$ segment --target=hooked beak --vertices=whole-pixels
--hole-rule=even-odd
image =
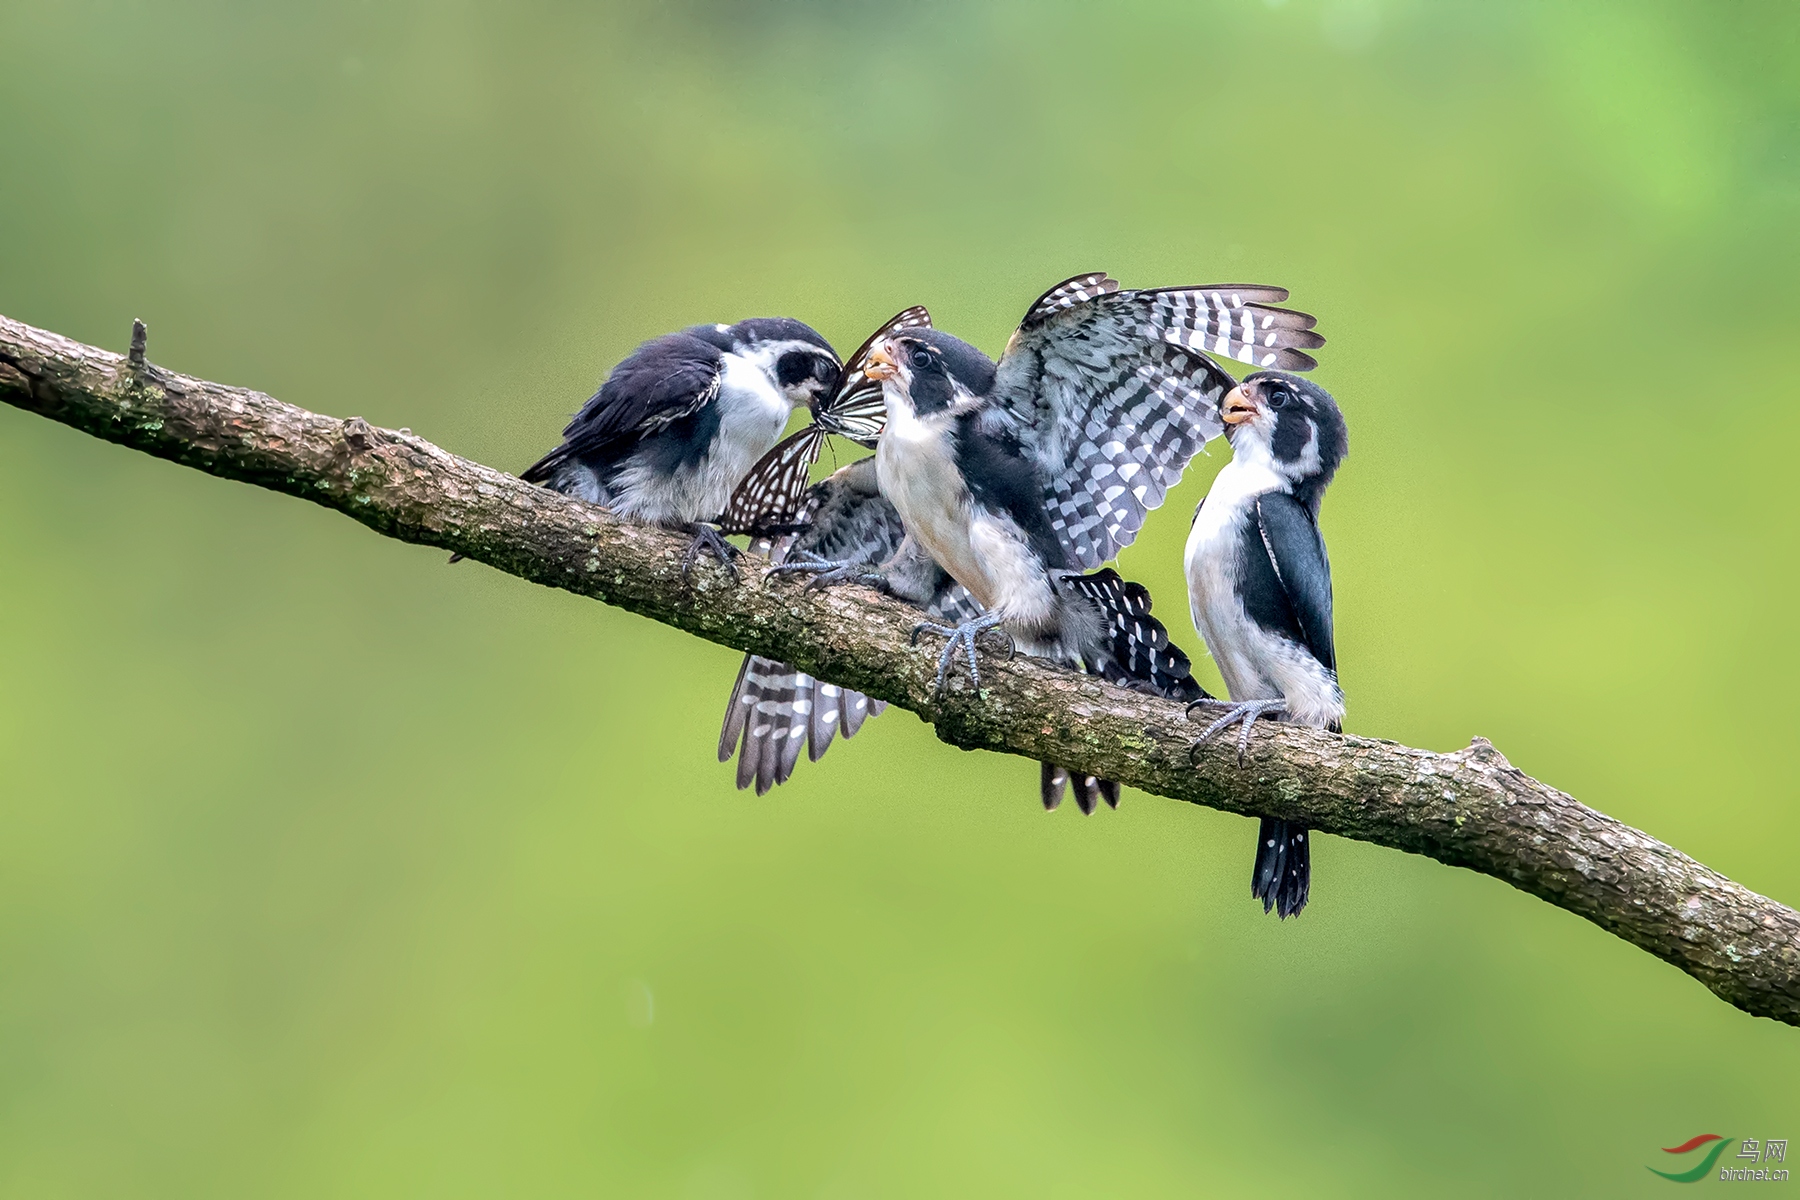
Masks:
[[[867,377],[873,380],[880,381],[894,377],[898,372],[898,364],[888,340],[882,340],[869,350],[864,371]]]
[[[1247,397],[1241,385],[1232,389],[1222,400],[1220,409],[1222,421],[1228,425],[1237,425],[1252,419],[1256,413],[1256,405]]]

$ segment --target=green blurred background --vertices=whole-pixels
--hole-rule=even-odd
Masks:
[[[1134,792],[1117,813],[1039,812],[1031,763],[944,748],[911,716],[894,712],[763,800],[735,791],[713,745],[737,655],[610,609],[383,539],[319,508],[175,467],[0,409],[0,1192],[7,1196],[544,1196],[748,1197],[1642,1194],[1662,1147],[1699,1133],[1800,1139],[1800,1037],[1731,1009],[1674,969],[1500,882],[1360,843],[1320,839],[1312,908],[1281,925],[1248,899],[1251,822]],[[1318,373],[1349,415],[1353,452],[1326,506],[1352,730],[1445,750],[1487,735],[1518,765],[1778,899],[1800,902],[1800,824],[1793,764],[1800,534],[1790,505],[1800,311],[1800,11],[1790,2],[1495,5],[1372,0],[1135,4],[232,4],[24,0],[0,7],[0,313],[120,350],[141,316],[157,363],[420,433],[475,459],[518,470],[637,341],[685,323],[790,313],[848,346],[910,302],[994,352],[1042,286],[1099,267],[1134,286],[1245,279],[1286,284],[1330,338]],[[1202,459],[1124,559],[1191,653],[1179,562],[1188,516],[1227,452]]]

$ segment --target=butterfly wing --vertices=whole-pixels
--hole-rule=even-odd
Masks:
[[[880,326],[847,361],[837,391],[815,410],[815,423],[829,433],[834,433],[867,446],[872,446],[884,427],[886,414],[880,382],[867,376],[868,355],[877,342],[905,330],[931,327],[930,313],[922,306],[913,306],[898,313]]]
[[[735,490],[719,523],[726,534],[751,534],[794,523],[801,509],[810,480],[810,468],[818,457],[825,440],[825,430],[817,424],[810,425],[780,442],[757,462]]]

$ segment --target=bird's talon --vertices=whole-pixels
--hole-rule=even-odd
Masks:
[[[866,563],[855,560],[828,560],[803,552],[796,552],[802,557],[771,567],[765,574],[765,578],[776,573],[791,574],[811,573],[814,577],[804,586],[806,591],[816,591],[845,582],[853,582],[873,587],[880,588],[884,581],[880,573],[869,569]]]
[[[691,582],[692,569],[702,553],[711,553],[730,576],[734,583],[739,582],[741,578],[734,561],[742,552],[726,540],[713,525],[696,521],[687,527],[693,535],[693,539],[682,559],[681,574],[684,583]]]
[[[1230,707],[1230,703],[1208,696],[1193,701],[1188,704],[1185,711],[1186,718],[1193,721],[1195,709],[1203,707]]]
[[[924,621],[914,627],[911,637],[912,644],[916,645],[920,633],[928,631],[947,637],[947,642],[940,655],[936,686],[939,692],[943,691],[958,648],[963,648],[969,663],[971,681],[977,692],[980,687],[978,659],[976,640],[983,633],[998,626],[1000,618],[992,614],[986,614],[957,628]]]
[[[1255,721],[1260,717],[1267,716],[1278,719],[1286,715],[1282,701],[1248,701],[1235,704],[1226,704],[1227,712],[1209,725],[1189,747],[1190,764],[1197,765],[1197,755],[1211,740],[1234,724],[1241,726],[1237,740],[1237,760],[1240,768],[1246,765],[1250,734]],[[1195,707],[1209,703],[1217,705],[1223,702],[1203,700],[1190,703],[1188,710],[1190,718]]]

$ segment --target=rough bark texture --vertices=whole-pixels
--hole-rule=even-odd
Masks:
[[[935,647],[908,644],[916,611],[857,587],[807,594],[796,584],[768,582],[748,563],[741,584],[707,561],[684,584],[679,567],[685,537],[614,520],[606,512],[445,452],[417,436],[308,412],[254,392],[173,374],[143,360],[141,332],[127,358],[0,317],[0,400],[107,439],[214,474],[289,493],[341,511],[384,535],[453,551],[519,577],[610,603],[724,645],[771,656],[918,713],[949,743],[1055,761],[1157,794],[1240,814],[1267,814],[1482,872],[1575,913],[1691,974],[1723,999],[1752,1014],[1800,1025],[1800,915],[1515,769],[1484,739],[1450,755],[1303,728],[1258,726],[1244,767],[1223,744],[1190,766],[1186,750],[1196,730],[1178,706],[1026,660],[985,660],[979,696],[963,682],[934,695]]]

